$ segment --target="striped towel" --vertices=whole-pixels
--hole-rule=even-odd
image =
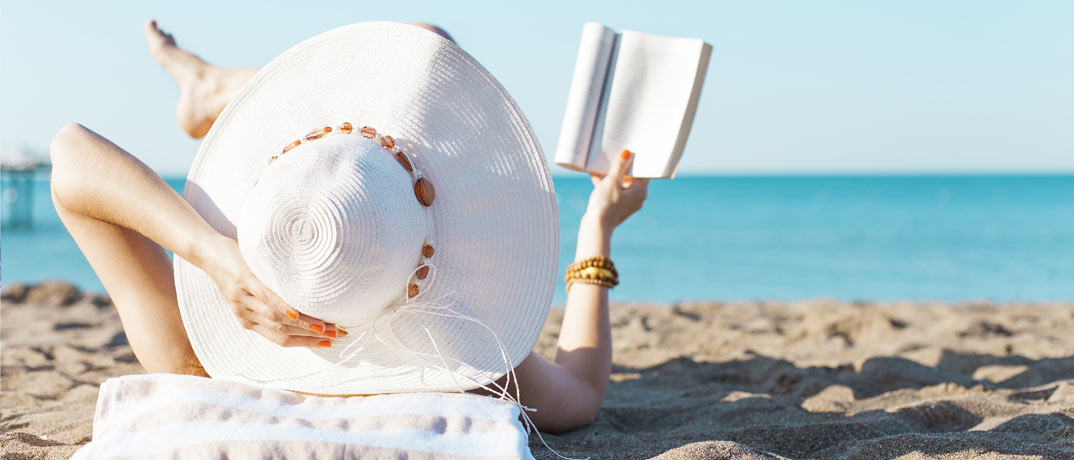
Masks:
[[[364,458],[454,459],[475,458],[532,459],[516,405],[496,399],[466,394],[422,393],[343,398],[311,396],[235,382],[170,374],[146,374],[109,379],[101,386],[94,422],[92,441],[77,452],[73,460],[109,458],[169,459],[182,458],[264,458],[287,459],[314,458]]]

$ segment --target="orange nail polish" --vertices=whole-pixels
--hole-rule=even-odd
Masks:
[[[339,336],[345,336],[349,334],[344,330],[340,329],[339,329]]]
[[[310,325],[310,329],[315,332],[319,333],[323,333],[324,331],[324,327],[319,325],[313,324],[315,325]]]
[[[291,311],[285,311],[286,315],[292,320],[297,320],[298,318],[297,314]]]
[[[329,330],[325,332],[324,335],[331,338],[336,338],[337,336],[337,331],[335,330]]]
[[[622,159],[629,159],[632,155],[632,153],[628,150],[623,150],[620,155]]]
[[[320,347],[326,348],[331,346],[331,341],[329,340],[322,340],[317,343],[317,346]]]

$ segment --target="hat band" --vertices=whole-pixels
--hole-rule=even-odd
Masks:
[[[435,190],[431,182],[424,177],[420,169],[416,168],[406,153],[397,146],[393,137],[389,135],[379,136],[375,128],[368,126],[363,126],[359,132],[365,138],[378,141],[382,148],[392,154],[399,163],[412,177],[415,196],[419,202],[426,207],[431,206],[435,199]],[[355,130],[350,122],[343,122],[336,131],[330,126],[325,126],[313,130],[301,138],[295,140],[283,148],[281,154],[271,156],[268,161],[269,166],[277,159],[302,143],[302,139],[311,142],[322,138],[334,132],[338,132],[342,134],[351,134]]]

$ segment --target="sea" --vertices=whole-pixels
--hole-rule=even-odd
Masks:
[[[610,293],[612,301],[672,304],[700,300],[792,300],[826,298],[854,301],[1035,301],[1074,300],[1074,175],[870,175],[866,176],[686,176],[652,182],[644,207],[614,233],[611,255],[619,271],[621,284]],[[39,175],[21,197],[4,186],[2,215],[5,227],[0,234],[0,284],[57,279],[71,281],[82,289],[103,293],[103,287],[58,218],[50,200],[47,177]],[[574,257],[577,229],[592,187],[587,177],[556,177],[561,237],[559,280]],[[8,224],[31,193],[33,217],[30,228],[14,228]],[[565,303],[563,283],[558,281],[553,304]],[[184,178],[167,178],[168,184],[181,192]]]

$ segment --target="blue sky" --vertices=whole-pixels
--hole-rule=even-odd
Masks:
[[[1025,172],[1073,172],[1074,160],[1074,1],[926,1],[552,2],[297,2],[141,1],[71,2],[2,0],[0,8],[0,142],[45,149],[53,133],[68,121],[80,121],[132,152],[163,175],[184,175],[199,144],[182,133],[173,119],[178,88],[148,54],[140,27],[152,16],[184,46],[215,65],[258,66],[305,38],[338,26],[364,20],[421,20],[439,24],[501,80],[525,111],[549,156],[555,146],[582,24],[594,20],[615,28],[705,39],[714,49],[698,113],[679,171],[684,173]]]

